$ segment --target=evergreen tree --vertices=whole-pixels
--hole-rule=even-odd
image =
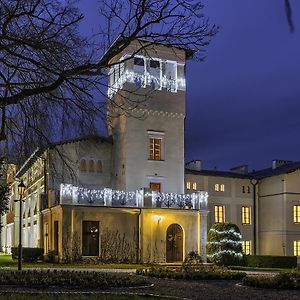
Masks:
[[[213,225],[208,234],[207,252],[207,256],[209,260],[218,265],[224,265],[226,266],[231,265],[235,265],[241,262],[243,257],[242,248],[242,237],[239,229],[237,225],[230,223],[217,223]]]

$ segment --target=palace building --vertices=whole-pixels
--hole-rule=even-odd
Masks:
[[[99,257],[104,261],[114,261],[169,262],[182,261],[188,252],[197,251],[205,260],[205,251],[207,231],[207,192],[201,191],[184,194],[184,148],[185,90],[185,64],[192,52],[186,49],[160,44],[146,45],[150,42],[138,40],[133,42],[121,53],[112,60],[109,72],[108,108],[109,138],[91,136],[62,142],[45,149],[37,149],[17,172],[14,177],[25,182],[26,188],[22,210],[22,243],[24,247],[42,247],[46,256],[51,251],[59,260],[67,258],[73,253],[87,257]],[[18,202],[13,202],[17,197],[17,180],[12,183],[10,211],[1,219],[4,225],[1,236],[1,245],[3,250],[9,252],[12,246],[18,246],[19,213]]]
[[[20,217],[17,187],[21,179],[25,182],[26,189],[22,204],[22,243],[24,247],[43,247],[45,255],[54,255],[58,261],[80,256],[91,259],[95,258],[104,261],[137,262],[180,262],[191,251],[197,251],[205,261],[207,232],[214,223],[231,222],[237,224],[242,232],[244,254],[287,255],[300,256],[300,162],[274,161],[272,168],[249,173],[247,166],[236,167],[229,171],[205,170],[201,167],[201,161],[184,162],[184,127],[186,98],[185,67],[186,61],[192,54],[191,50],[169,45],[151,43],[141,40],[133,42],[109,63],[113,66],[109,69],[108,110],[109,137],[87,136],[54,144],[50,147],[37,149],[18,170],[12,165],[8,172],[11,193],[8,213],[2,217],[1,250],[10,253],[12,247],[18,246],[19,221]]]

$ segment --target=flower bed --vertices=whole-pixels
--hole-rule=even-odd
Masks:
[[[38,287],[57,286],[61,287],[65,286],[72,287],[96,288],[103,289],[113,287],[119,287],[138,286],[147,284],[147,281],[143,278],[126,274],[116,274],[97,272],[56,270],[37,271],[39,270],[27,270],[25,271],[4,271],[0,272],[0,285],[14,285],[30,287]]]

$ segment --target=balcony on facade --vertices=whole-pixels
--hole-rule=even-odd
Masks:
[[[131,192],[125,191],[113,190],[109,188],[105,188],[100,190],[92,189],[88,189],[81,187],[74,186],[70,184],[61,184],[60,191],[60,197],[59,204],[78,205],[85,205],[111,207],[143,208],[161,208],[184,209],[207,210],[207,200],[208,196],[207,192],[200,191],[190,194],[160,193],[148,189],[142,189]]]
[[[164,60],[160,58],[148,57],[137,55],[133,57],[128,55],[121,58],[119,62],[112,66],[109,71],[109,82],[108,97],[110,98],[121,89],[122,89],[125,83],[132,83],[139,87],[144,88],[149,87],[155,90],[164,90],[175,93],[179,90],[185,91],[186,87],[184,71],[184,65],[185,64],[170,60]]]

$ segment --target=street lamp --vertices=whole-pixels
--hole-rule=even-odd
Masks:
[[[20,195],[20,199],[19,200],[15,200],[15,202],[20,202],[19,215],[19,236],[18,255],[18,270],[21,271],[22,269],[22,198],[24,194],[26,186],[24,184],[22,179],[20,183],[18,186],[18,194]]]

